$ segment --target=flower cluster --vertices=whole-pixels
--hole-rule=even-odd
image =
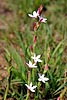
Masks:
[[[33,26],[33,30],[37,30],[41,22],[42,23],[46,23],[46,21],[47,19],[42,17],[41,13],[43,8],[43,6],[41,4],[37,11],[33,11],[33,13],[32,14],[28,14],[29,17],[33,18],[37,19],[35,18],[39,19],[38,22],[34,22]]]
[[[30,60],[29,63],[25,63],[27,64],[29,68],[37,68],[36,64],[38,63],[36,62],[42,62],[42,60],[40,58],[41,55],[37,55],[37,57],[35,53],[33,54],[35,55],[30,57],[34,60],[34,62],[33,64]]]
[[[34,18],[39,18],[39,22],[44,22],[45,23],[47,19],[42,17],[42,15],[40,15],[40,12],[38,8],[37,12],[35,11],[33,11],[33,14],[28,14],[29,17]]]
[[[35,53],[33,54],[35,55],[30,57],[34,60],[34,62],[33,64],[30,60],[29,63],[26,63],[29,68],[37,68],[37,64],[36,66],[37,62],[42,62],[41,58],[40,60],[41,55],[37,55],[37,57]],[[42,74],[42,76],[39,72],[38,74],[39,78],[38,77],[38,81],[40,81],[44,83],[49,80],[48,78],[44,77],[46,75]],[[34,85],[36,86],[32,86],[32,82],[31,81],[30,85],[25,84],[28,89],[32,92],[35,92],[35,88],[38,86]]]
[[[47,19],[42,17],[41,13],[43,8],[43,6],[41,4],[37,11],[33,11],[33,14],[28,14],[29,17],[33,18],[38,19],[38,22],[35,22],[33,26],[33,29],[34,31],[37,30],[41,22],[44,23],[45,23]],[[39,67],[37,65],[37,63],[39,63],[43,61],[40,59],[41,55],[36,55],[35,52],[33,56],[31,56],[31,59],[33,60],[33,64],[32,61],[31,62],[29,59],[29,63],[26,63],[26,64],[30,69]],[[38,81],[39,81],[44,83],[50,79],[46,78],[44,74],[42,74],[38,73],[38,78],[39,76]],[[28,82],[28,84],[25,84],[28,89],[32,92],[35,92],[35,90],[37,86],[36,85],[34,86],[33,87],[32,82],[30,82],[32,83]],[[36,44],[37,40],[37,36],[35,35],[33,39],[33,43],[35,44],[30,46],[30,49],[33,53],[33,50]],[[31,80],[27,80],[29,81]],[[30,75],[29,74],[29,76],[30,76]]]

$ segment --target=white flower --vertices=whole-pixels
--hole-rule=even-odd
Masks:
[[[41,75],[40,73],[38,74],[39,76],[38,80],[44,83],[49,80],[48,78],[44,77],[44,74]]]
[[[37,68],[36,64],[34,63],[33,65],[31,61],[30,60],[28,65],[28,63],[26,63],[29,67],[30,68]]]
[[[42,17],[43,16],[39,16],[39,22],[44,22],[45,23],[47,19]]]
[[[33,18],[37,18],[39,15],[38,11],[36,12],[37,11],[33,11],[33,14],[28,14],[28,16]]]
[[[32,82],[31,81],[30,86],[26,84],[25,84],[28,89],[32,92],[35,92],[35,88],[38,86],[34,85],[36,86],[32,86]]]
[[[37,55],[33,54],[35,55],[30,58],[34,59],[34,61],[35,63],[40,62],[42,62],[42,60],[40,60],[40,56],[42,55],[35,56]]]

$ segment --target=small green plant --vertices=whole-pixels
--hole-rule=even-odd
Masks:
[[[28,16],[34,19],[36,19],[36,23],[35,21],[33,25],[33,30],[32,39],[29,43],[29,44],[25,41],[23,39],[20,32],[14,31],[16,35],[18,44],[22,51],[23,55],[22,58],[20,55],[18,50],[14,48],[14,47],[10,42],[8,45],[8,52],[6,49],[6,59],[8,63],[8,70],[9,76],[7,80],[7,87],[4,96],[4,100],[6,100],[7,97],[12,97],[18,100],[30,100],[28,99],[41,100],[45,99],[48,100],[63,100],[63,98],[66,92],[67,88],[67,84],[66,80],[67,80],[66,76],[64,76],[65,70],[64,65],[61,61],[62,59],[62,55],[64,50],[63,45],[65,40],[64,39],[57,44],[54,45],[54,41],[51,34],[50,33],[52,32],[51,27],[49,28],[47,24],[47,20],[48,21],[45,17],[44,19],[41,14],[43,9],[43,5],[40,5],[40,6],[37,11],[33,11],[33,14],[28,14]],[[40,34],[43,27],[42,23],[44,24],[45,22],[45,27],[46,35],[44,36],[42,38]],[[46,36],[44,45],[42,45],[41,40],[41,39]],[[54,47],[51,47],[51,45],[52,43]],[[29,38],[30,40],[30,37]]]

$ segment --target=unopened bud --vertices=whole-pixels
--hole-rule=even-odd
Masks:
[[[60,97],[58,97],[57,100],[60,100]]]
[[[50,58],[50,47],[48,47],[47,53],[48,61]]]
[[[39,15],[40,15],[43,9],[43,5],[41,4],[38,9],[37,11]]]
[[[46,64],[45,69],[48,70],[48,65],[47,66]]]
[[[30,49],[30,51],[33,52],[33,46],[31,44]]]
[[[34,44],[36,44],[37,40],[37,36],[34,36],[34,40],[33,38]]]

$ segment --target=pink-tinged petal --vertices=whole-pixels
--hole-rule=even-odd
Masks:
[[[43,22],[45,23],[47,19],[45,18],[44,18],[40,21]]]
[[[38,15],[40,15],[40,9],[37,10]]]
[[[42,17],[43,16],[39,16],[39,22],[44,22],[45,23],[47,19]]]
[[[46,22],[47,19],[46,18],[42,18],[41,17],[40,22]]]
[[[43,9],[43,5],[41,4],[38,8],[37,13],[40,15]]]

